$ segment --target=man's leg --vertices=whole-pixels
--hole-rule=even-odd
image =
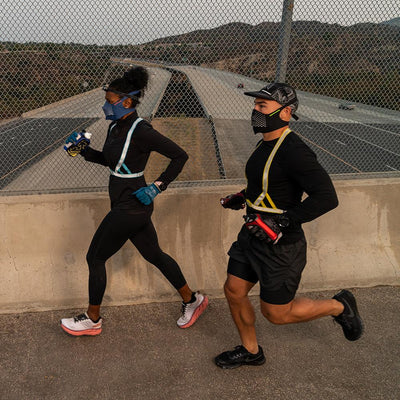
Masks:
[[[231,314],[239,333],[243,346],[251,353],[257,354],[258,350],[258,346],[255,329],[255,315],[253,307],[248,297],[249,292],[255,284],[255,283],[244,280],[228,273],[228,276],[224,286],[225,295],[229,305]]]
[[[358,340],[362,335],[364,329],[362,320],[358,312],[356,300],[352,293],[347,290],[343,290],[335,295],[333,299],[325,300],[314,300],[307,298],[297,298],[286,304],[272,304],[261,300],[261,310],[264,316],[271,322],[275,324],[285,324],[309,321],[326,316],[332,316],[338,324],[340,324],[346,339],[353,341]]]
[[[275,324],[284,324],[304,322],[320,318],[326,316],[339,316],[344,310],[344,305],[335,299],[321,300],[315,300],[300,297],[293,300],[286,304],[281,305],[279,304],[271,304],[261,300],[261,312],[269,321]]]
[[[229,273],[224,288],[226,297],[230,308],[231,314],[241,337],[242,345],[237,346],[231,351],[226,351],[217,356],[214,360],[217,366],[226,369],[231,369],[239,367],[242,365],[261,365],[265,363],[265,357],[262,348],[258,345],[255,330],[255,315],[253,307],[249,301],[248,294],[255,283],[238,277]],[[230,267],[235,261],[230,260]]]
[[[330,315],[336,316],[343,312],[344,308],[342,304],[338,301],[333,299],[325,300],[314,300],[307,298],[294,298],[301,279],[302,272],[306,264],[306,241],[303,239],[296,242],[283,245],[271,246],[266,246],[263,250],[265,259],[262,265],[255,265],[260,271],[260,301],[262,314],[271,322],[275,324],[283,324],[303,322]]]
[[[256,265],[260,270],[260,283],[261,311],[268,320],[275,324],[283,324],[303,322],[331,315],[342,327],[345,337],[352,341],[360,338],[363,331],[363,324],[357,308],[356,300],[351,292],[343,290],[335,295],[332,299],[322,300],[314,300],[302,297],[294,298],[300,282],[302,272],[306,263],[306,244],[303,239],[295,243],[266,248],[264,268]]]

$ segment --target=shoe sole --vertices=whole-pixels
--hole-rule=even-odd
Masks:
[[[346,339],[350,341],[355,341],[360,339],[364,332],[364,325],[362,319],[358,316],[357,315],[357,319],[360,325],[360,331],[359,335],[353,338],[349,338],[346,334],[343,328],[342,326],[343,333]]]
[[[266,360],[265,357],[264,359],[260,361],[256,361],[240,363],[227,365],[223,364],[221,365],[216,362],[215,363],[217,366],[223,369],[235,369],[241,366],[247,366],[245,365],[254,366],[260,366],[264,364],[265,364]]]
[[[192,316],[192,317],[188,323],[184,325],[178,325],[179,328],[184,329],[191,327],[197,320],[207,307],[209,302],[208,297],[206,296],[204,296],[204,298],[202,302],[196,309]]]
[[[355,341],[359,339],[360,339],[364,332],[364,325],[359,313],[356,299],[352,292],[349,291],[345,289],[343,289],[337,294],[333,297],[335,300],[340,301],[337,297],[339,297],[344,294],[347,294],[351,299],[354,304],[353,305],[353,311],[355,315],[355,317],[359,323],[361,328],[360,330],[360,334],[356,337],[352,338],[347,337],[344,329],[342,326],[343,333],[346,339],[350,341]]]
[[[73,336],[84,336],[82,335],[94,336],[98,335],[102,332],[102,328],[93,329],[89,329],[80,331],[74,331],[66,327],[62,324],[61,323],[61,327],[64,331]]]

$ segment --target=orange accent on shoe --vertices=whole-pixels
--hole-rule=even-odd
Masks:
[[[207,296],[204,296],[204,298],[202,302],[197,308],[193,314],[192,317],[188,323],[179,327],[183,329],[188,328],[193,325],[204,311],[208,305],[209,301]]]
[[[88,335],[91,336],[99,335],[102,331],[102,328],[90,329],[79,331],[75,331],[71,330],[63,325],[64,324],[61,324],[61,328],[65,331],[71,335],[76,336]]]

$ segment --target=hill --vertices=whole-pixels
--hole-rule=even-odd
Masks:
[[[387,24],[362,23],[350,26],[344,26],[313,21],[293,21],[288,63],[287,80],[299,89],[388,108],[400,109],[399,89],[400,85],[400,27],[396,26],[396,19]],[[280,23],[265,22],[257,25],[236,22],[207,30],[199,30],[179,35],[158,39],[132,48],[132,56],[147,59],[156,59],[172,63],[192,64],[234,72],[266,81],[274,80],[275,75]]]
[[[174,64],[189,64],[225,70],[266,81],[274,81],[280,27],[279,23],[265,22],[256,25],[234,22],[206,30],[197,30],[179,35],[166,37],[138,45],[99,46],[68,43],[0,43],[0,84],[2,95],[0,99],[0,118],[11,118],[24,112],[99,86],[117,74],[110,60],[114,57],[123,57]],[[379,24],[367,23],[345,26],[314,21],[293,21],[287,72],[287,81],[302,90],[377,106],[400,110],[400,17]]]
[[[397,18],[396,18],[386,21],[382,22],[382,24],[390,25],[400,27],[400,17]]]

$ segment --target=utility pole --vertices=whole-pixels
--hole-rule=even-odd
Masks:
[[[290,42],[292,22],[294,4],[294,0],[283,0],[283,6],[281,23],[280,28],[279,41],[279,45],[277,59],[277,65],[275,78],[275,82],[279,82],[284,83],[286,79],[287,65],[288,55]]]

